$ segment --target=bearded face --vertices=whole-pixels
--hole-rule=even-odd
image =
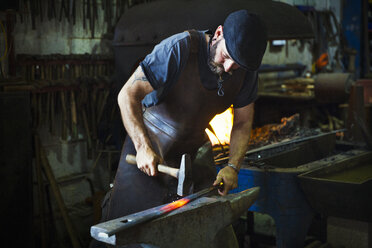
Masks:
[[[223,65],[215,62],[216,53],[217,47],[221,40],[219,40],[214,43],[214,44],[210,46],[210,49],[208,61],[208,65],[212,72],[220,76],[223,74],[224,70],[224,69]]]

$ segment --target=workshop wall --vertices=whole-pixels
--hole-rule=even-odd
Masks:
[[[56,13],[56,18],[49,18],[49,4],[45,4],[45,7],[42,22],[40,14],[36,15],[27,10],[32,7],[20,5],[20,10],[14,30],[15,50],[15,54],[36,54],[40,55],[53,54],[103,54],[113,56],[113,52],[111,44],[113,37],[115,24],[120,16],[118,13],[124,12],[127,6],[116,6],[115,4],[122,1],[110,1],[112,8],[110,18],[110,22],[107,21],[107,10],[101,8],[103,0],[97,0],[97,19],[93,22],[89,21],[83,13],[83,9],[87,9],[86,2],[84,6],[82,1],[75,1],[75,7],[76,11],[74,17],[70,14],[68,18],[62,13]],[[306,71],[311,71],[311,65],[313,61],[313,57],[311,53],[311,42],[307,41],[291,40],[282,46],[273,46],[268,43],[268,48],[263,60],[263,64],[277,65],[295,63],[301,63],[306,65]],[[335,12],[338,19],[340,18],[341,0],[318,1],[296,0],[281,0],[291,5],[302,5],[313,6],[318,10],[331,10]],[[49,1],[54,3],[58,11],[62,3],[61,0]],[[129,6],[135,1],[127,1]]]
[[[268,46],[262,63],[268,65],[277,65],[296,64],[305,66],[304,73],[314,73],[313,63],[317,59],[313,53],[314,39],[298,39],[296,40],[286,40],[284,44],[278,45],[274,45],[273,41],[268,42]],[[313,7],[318,11],[324,11],[326,10],[334,12],[338,22],[340,21],[342,2],[338,0],[320,1],[298,0],[279,0],[290,5]],[[297,75],[302,70],[288,70],[277,72],[261,73],[260,78],[259,91],[264,91],[270,87],[274,87],[282,83],[283,79],[304,75]],[[326,69],[334,71],[342,71],[343,69],[340,62],[334,59],[336,53],[339,48],[339,44],[330,44],[328,48],[329,62]]]
[[[87,8],[85,0],[85,6],[83,6],[83,1],[75,1],[75,17],[70,13],[68,17],[58,12],[58,10],[61,5],[62,1],[54,0],[57,11],[57,18],[48,19],[48,10],[44,8],[43,16],[43,21],[41,21],[40,14],[33,17],[34,14],[23,14],[23,22],[21,22],[21,17],[17,15],[17,23],[14,30],[15,50],[17,54],[53,54],[57,53],[62,54],[82,54],[86,53],[93,54],[111,54],[110,43],[111,37],[109,33],[112,29],[112,25],[105,21],[106,16],[104,11],[101,7],[101,1],[97,1],[97,17],[94,21],[90,23],[86,16],[83,15],[83,10]],[[34,18],[35,24],[33,29],[32,19]],[[113,3],[112,7],[114,11],[116,6]],[[94,29],[92,32],[92,25],[94,25]],[[65,1],[68,6],[69,1]],[[116,17],[111,17],[113,21]],[[47,3],[44,7],[47,8]],[[22,5],[19,7],[22,9]],[[75,18],[75,24],[73,23]]]
[[[268,48],[263,59],[263,64],[268,64],[279,65],[287,63],[301,63],[307,66],[307,70],[311,71],[311,66],[313,58],[310,49],[311,49],[311,45],[310,41],[292,40],[288,40],[286,45],[275,47],[269,45],[268,43]],[[301,5],[314,7],[317,10],[329,10],[334,12],[338,21],[340,21],[341,11],[341,0],[329,0],[325,1],[305,0],[279,0],[279,2],[283,2],[292,5]]]
[[[112,23],[110,24],[105,20],[106,16],[105,10],[100,7],[102,2],[97,0],[97,19],[94,23],[94,31],[90,28],[90,24],[83,15],[83,1],[76,1],[75,25],[71,16],[68,20],[63,14],[61,19],[58,12],[57,17],[48,21],[47,13],[44,13],[43,23],[38,15],[35,18],[35,29],[32,28],[32,14],[24,15],[21,23],[21,17],[17,15],[17,23],[14,30],[15,48],[16,54],[53,54],[57,53],[64,54],[82,54],[86,53],[93,54],[112,54],[111,42],[113,35],[113,31],[114,24],[118,17],[116,11],[117,8],[115,4],[117,1],[112,1]],[[312,57],[308,45],[301,42],[289,41],[289,44],[280,49],[271,49],[265,54],[263,62],[269,64],[295,63],[300,61],[304,64],[311,64]],[[291,5],[305,5],[314,6],[317,10],[327,9],[335,11],[337,17],[339,17],[340,5],[340,0],[320,1],[292,0],[281,0]],[[55,0],[56,7],[61,5],[61,0]],[[83,27],[85,18],[85,28]]]
[[[107,140],[107,133],[97,131],[106,128],[100,123],[105,117],[104,107],[110,102],[109,95],[112,60],[111,41],[116,17],[121,15],[125,8],[124,1],[95,1],[96,7],[91,6],[91,20],[82,14],[87,10],[87,5],[83,6],[87,1],[50,0],[27,1],[21,0],[16,14],[13,32],[14,46],[8,45],[8,50],[13,49],[17,62],[17,76],[23,79],[17,85],[28,83],[38,86],[31,90],[31,105],[33,118],[32,129],[40,138],[46,161],[50,167],[74,227],[74,232],[83,246],[87,247],[90,241],[89,227],[100,220],[100,203],[112,180],[111,164],[117,164],[113,154],[117,149],[102,144],[99,134],[105,135],[103,139]],[[45,210],[41,209],[39,200],[34,201],[34,235],[35,246],[42,247],[38,242],[45,242],[50,245],[57,241],[61,247],[71,247],[70,240],[64,221],[63,213],[47,178],[45,190],[47,195]],[[86,109],[86,124],[92,137],[90,146],[86,140],[87,128],[83,128],[81,110]],[[33,199],[40,199],[37,187],[39,183],[34,171],[33,180]],[[1,31],[0,42],[0,55],[4,54],[5,36]],[[74,108],[78,124],[70,129]],[[62,4],[67,4],[69,15],[59,11]],[[4,24],[10,13],[1,12],[0,17]],[[69,3],[75,3],[75,16],[69,7]],[[4,72],[8,71],[6,60],[1,63]],[[44,217],[45,233],[39,228]],[[55,15],[49,12],[54,3]],[[97,111],[97,116],[92,116],[93,109]],[[70,106],[75,101],[77,109]],[[123,4],[118,7],[111,2]],[[91,100],[93,105],[86,106]],[[102,118],[97,117],[100,111]],[[106,7],[110,3],[110,11]],[[34,168],[38,161],[34,160]],[[42,12],[40,9],[39,2],[42,6]]]

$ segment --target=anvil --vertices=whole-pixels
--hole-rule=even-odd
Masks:
[[[122,222],[130,219],[130,216],[126,216],[95,225],[91,227],[91,236],[96,239],[103,242],[114,245],[123,245],[144,243],[153,245],[164,248],[178,247],[181,248],[198,247],[202,248],[212,247],[213,241],[217,233],[223,228],[231,224],[236,220],[254,203],[258,196],[259,192],[259,187],[255,187],[235,194],[224,196],[202,197],[195,200],[182,207],[154,220],[136,225],[109,236],[105,234],[123,224]],[[154,209],[142,211],[141,214],[150,214]]]

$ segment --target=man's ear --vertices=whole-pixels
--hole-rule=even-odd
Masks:
[[[223,37],[223,26],[221,25],[219,25],[214,34],[213,39],[217,40]]]

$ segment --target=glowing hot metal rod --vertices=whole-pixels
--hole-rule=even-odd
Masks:
[[[183,206],[193,200],[197,198],[212,192],[220,187],[224,187],[222,181],[218,187],[210,187],[198,192],[168,204],[163,205],[146,210],[124,217],[114,226],[109,230],[103,230],[97,234],[96,231],[97,230],[96,226],[92,226],[91,230],[92,237],[96,237],[92,233],[93,231],[98,237],[102,237],[107,238],[118,232],[131,227],[151,220],[159,217],[167,213]]]

